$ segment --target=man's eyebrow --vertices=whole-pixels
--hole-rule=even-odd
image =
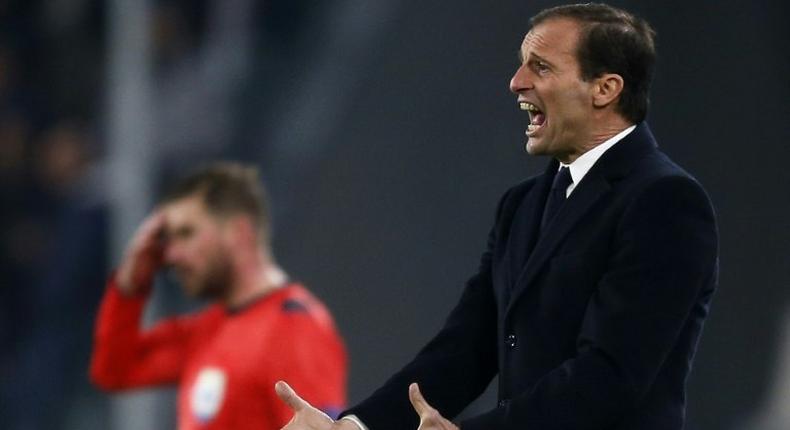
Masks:
[[[549,66],[554,67],[554,64],[543,57],[533,52],[529,55],[535,58],[540,61],[547,64]],[[525,61],[522,50],[518,49],[517,56],[520,63],[523,64]]]
[[[552,67],[554,66],[552,62],[537,54],[533,53],[532,56],[533,56],[538,60],[542,62],[547,64],[547,65]]]

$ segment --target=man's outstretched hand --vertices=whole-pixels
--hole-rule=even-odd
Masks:
[[[288,384],[283,381],[278,381],[275,385],[275,390],[279,398],[293,410],[294,414],[292,418],[286,426],[280,430],[358,430],[355,423],[345,420],[333,421],[330,417],[301,398]]]
[[[442,416],[437,410],[430,406],[421,393],[417,383],[412,383],[409,387],[409,398],[415,410],[420,418],[420,422],[418,430],[461,430],[457,426]]]
[[[334,421],[327,415],[304,400],[284,381],[280,381],[275,384],[275,389],[278,397],[294,411],[294,415],[287,425],[280,430],[359,430],[356,424],[351,421],[343,420]],[[412,383],[409,387],[409,398],[420,419],[418,430],[461,430],[457,426],[440,415],[438,411],[429,405],[420,392],[418,384]]]

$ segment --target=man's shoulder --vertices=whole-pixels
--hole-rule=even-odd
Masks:
[[[298,315],[307,314],[325,309],[324,304],[302,284],[293,282],[284,287],[282,293],[279,297],[278,304],[278,308],[281,313]]]
[[[612,184],[621,184],[626,186],[619,190],[629,189],[638,189],[657,181],[662,181],[666,178],[676,178],[677,180],[698,183],[692,175],[662,151],[648,124],[643,122],[637,125],[635,129],[619,142],[604,153],[590,171],[602,175]]]
[[[297,282],[291,282],[280,291],[274,304],[278,317],[277,319],[280,323],[288,325],[297,323],[299,321],[309,325],[316,325],[334,329],[334,322],[331,314],[328,308],[323,302],[304,286]]]
[[[641,204],[650,201],[659,201],[666,202],[667,207],[672,206],[672,202],[685,202],[675,207],[691,209],[692,207],[703,208],[706,213],[714,214],[714,207],[711,199],[704,187],[694,176],[671,159],[663,152],[657,150],[637,161],[627,176],[613,185],[618,199],[628,207],[636,203]]]
[[[672,182],[685,183],[700,188],[704,193],[704,189],[698,180],[689,172],[674,161],[667,155],[661,151],[657,150],[638,161],[635,165],[627,179],[635,186],[639,188],[645,188],[650,187],[657,183],[663,183]]]

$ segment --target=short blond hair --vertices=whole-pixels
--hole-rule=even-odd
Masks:
[[[166,193],[160,203],[164,204],[192,196],[199,196],[210,214],[219,217],[224,217],[241,214],[247,215],[253,220],[261,242],[268,246],[270,241],[271,225],[270,214],[265,189],[260,180],[259,173],[256,167],[235,162],[216,162],[195,170],[175,183],[173,187]]]

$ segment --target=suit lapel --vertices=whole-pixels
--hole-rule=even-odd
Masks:
[[[506,284],[508,293],[513,289],[517,274],[521,271],[531,254],[540,234],[539,228],[543,211],[554,174],[559,165],[554,159],[536,184],[519,205],[516,211],[517,217],[513,223],[509,241],[515,241],[515,244],[508,244],[505,258],[508,265]]]
[[[603,177],[588,178],[586,175],[583,180],[565,203],[547,228],[546,232],[542,234],[529,258],[523,267],[517,280],[506,313],[508,313],[516,300],[523,292],[526,287],[530,285],[557,246],[566,236],[574,225],[586,215],[587,211],[611,188]]]
[[[509,313],[517,300],[534,280],[555,250],[572,229],[611,188],[611,181],[624,176],[640,156],[655,148],[656,144],[646,124],[642,123],[629,135],[606,152],[596,163],[577,186],[544,233],[540,235],[534,248],[528,255],[526,263],[513,273],[519,273],[506,308],[505,317]],[[540,211],[532,210],[531,225],[539,228],[542,209],[545,203],[546,192],[541,193],[544,201],[531,208],[540,207]],[[544,180],[550,184],[555,172],[544,175]],[[553,160],[548,168],[557,170],[557,162]]]

